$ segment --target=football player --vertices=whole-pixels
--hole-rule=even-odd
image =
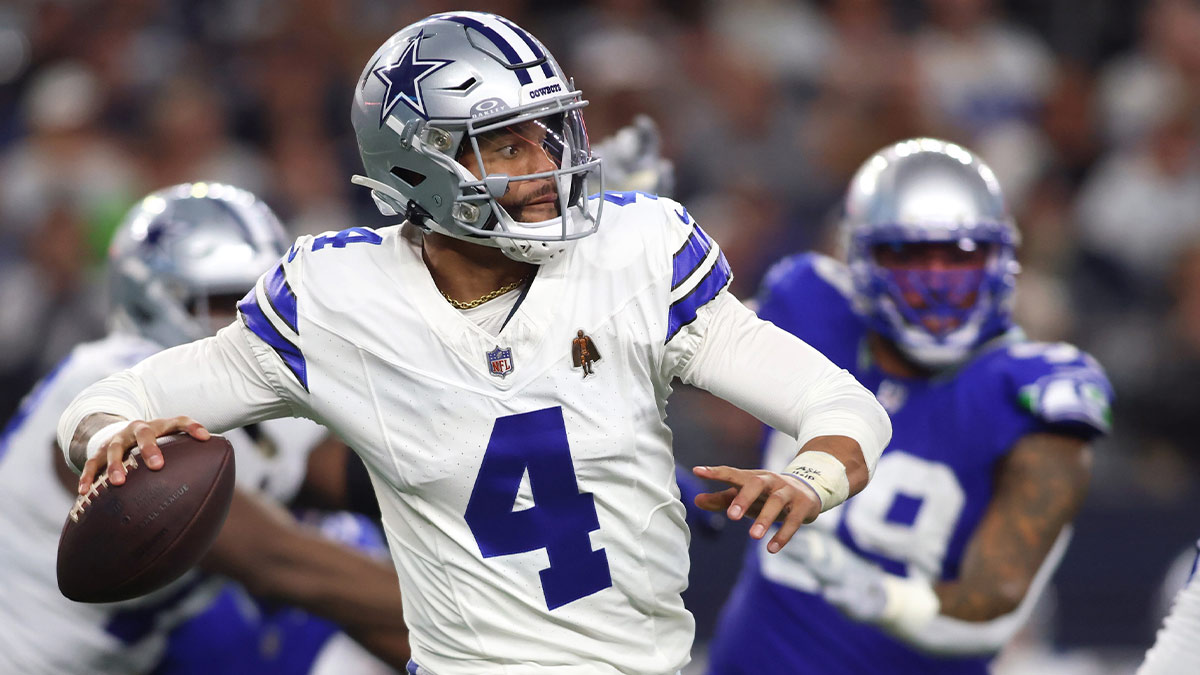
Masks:
[[[870,387],[893,418],[894,437],[879,462],[872,486],[862,495],[825,515],[781,556],[767,556],[752,543],[740,579],[724,611],[711,652],[711,673],[985,673],[988,661],[1022,623],[1064,553],[1070,524],[1084,497],[1089,478],[1089,441],[1108,431],[1111,388],[1097,361],[1071,345],[1029,342],[1012,320],[1018,234],[992,170],[961,146],[923,138],[896,143],[866,160],[848,188],[843,225],[847,262],[812,254],[798,254],[777,264],[765,279],[758,314],[816,346]],[[763,465],[771,469],[786,463],[787,431],[769,430]]]
[[[164,655],[169,630],[206,608],[225,581],[193,573],[138,601],[97,605],[69,602],[58,590],[55,570],[58,539],[67,513],[73,506],[78,481],[62,460],[54,438],[57,419],[83,388],[164,348],[212,333],[234,315],[236,301],[285,249],[284,231],[269,208],[246,191],[225,185],[200,183],[172,187],[149,195],[131,211],[116,234],[110,252],[113,329],[104,340],[80,345],[27,397],[0,439],[0,626],[0,673],[147,673]],[[272,601],[293,604],[332,619],[394,665],[402,668],[408,656],[396,577],[391,566],[301,528],[275,502],[286,502],[301,489],[310,452],[325,453],[325,430],[307,420],[284,419],[227,432],[236,452],[238,485],[226,524],[200,567],[236,580],[252,593]]]
[[[1198,554],[1192,565],[1191,572],[1184,587],[1177,592],[1170,611],[1156,637],[1155,643],[1147,653],[1143,662],[1136,675],[1169,675],[1200,672],[1200,584],[1196,580],[1196,571],[1200,563],[1200,542],[1196,543]]]
[[[581,110],[586,103],[539,40],[504,18],[484,13],[453,12],[429,17],[398,32],[372,56],[355,85],[352,119],[367,175],[353,179],[371,190],[382,213],[403,216],[403,224],[374,230],[359,227],[300,239],[240,303],[240,320],[209,338],[160,354],[83,392],[61,419],[60,438],[84,490],[110,461],[110,481],[123,482],[118,459],[136,445],[151,468],[163,464],[154,437],[183,430],[196,436],[273,417],[305,415],[330,428],[360,454],[370,474],[403,593],[416,673],[540,672],[675,673],[687,662],[695,626],[679,595],[686,585],[688,532],[676,482],[664,404],[674,377],[714,392],[797,438],[786,472],[699,466],[697,474],[732,486],[698,498],[732,518],[755,517],[750,536],[763,537],[772,521],[784,521],[767,546],[778,551],[806,521],[862,489],[890,433],[890,422],[870,392],[804,342],[757,318],[726,290],[732,274],[720,250],[680,204],[643,193],[600,193],[600,162],[591,157]],[[581,329],[604,357],[585,380],[571,362],[571,345]]]

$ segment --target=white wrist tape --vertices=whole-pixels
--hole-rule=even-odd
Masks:
[[[87,460],[89,460],[101,453],[101,447],[105,444],[118,432],[122,430],[129,424],[129,420],[121,420],[123,421],[114,422],[102,428],[92,435],[89,440],[86,449]]]
[[[821,512],[825,512],[845,501],[849,495],[849,484],[845,467],[840,460],[826,452],[812,450],[801,453],[784,468],[783,473],[798,478],[815,491],[821,503]]]
[[[918,578],[907,578],[886,574],[883,581],[886,598],[886,602],[880,622],[883,627],[898,636],[905,637],[915,635],[940,613],[940,601],[929,582]]]

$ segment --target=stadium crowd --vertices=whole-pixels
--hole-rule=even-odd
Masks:
[[[1069,340],[1093,353],[1106,367],[1117,391],[1114,436],[1098,445],[1094,486],[1040,629],[1055,646],[1136,659],[1149,643],[1174,587],[1164,580],[1171,562],[1200,532],[1200,453],[1193,424],[1200,411],[1200,73],[1200,5],[1197,0],[993,0],[632,0],[467,2],[355,0],[53,0],[6,4],[0,11],[0,419],[7,419],[25,392],[75,344],[104,334],[102,261],[113,227],[137,197],[165,185],[194,180],[227,181],[263,196],[295,235],[386,222],[349,178],[359,165],[346,103],[366,57],[395,29],[441,9],[481,9],[505,15],[541,36],[592,101],[585,114],[593,143],[645,113],[656,121],[676,174],[676,196],[719,242],[736,274],[733,292],[749,299],[772,261],[800,249],[835,250],[839,199],[855,168],[876,149],[902,138],[926,134],[964,143],[996,169],[1023,234],[1017,318],[1037,340]],[[759,424],[705,394],[684,391],[671,405],[680,462],[753,464]],[[692,603],[704,639],[740,562],[741,537],[695,540]]]

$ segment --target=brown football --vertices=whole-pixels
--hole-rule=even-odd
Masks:
[[[95,603],[120,601],[147,594],[180,577],[195,564],[214,542],[229,510],[235,483],[234,453],[228,441],[217,434],[202,442],[183,433],[161,438],[158,442],[164,456],[164,467],[156,472],[146,467],[139,454],[131,454],[125,460],[127,479],[123,486],[113,486],[107,483],[107,473],[100,476],[89,494],[78,498],[64,525],[59,542],[57,572],[60,591],[70,600]]]

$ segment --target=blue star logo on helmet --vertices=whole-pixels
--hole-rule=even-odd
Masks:
[[[435,72],[454,61],[441,59],[422,59],[417,52],[424,36],[422,31],[408,44],[396,63],[375,68],[372,72],[387,88],[382,103],[379,123],[381,127],[396,105],[402,101],[424,119],[428,119],[423,100],[420,82]]]

